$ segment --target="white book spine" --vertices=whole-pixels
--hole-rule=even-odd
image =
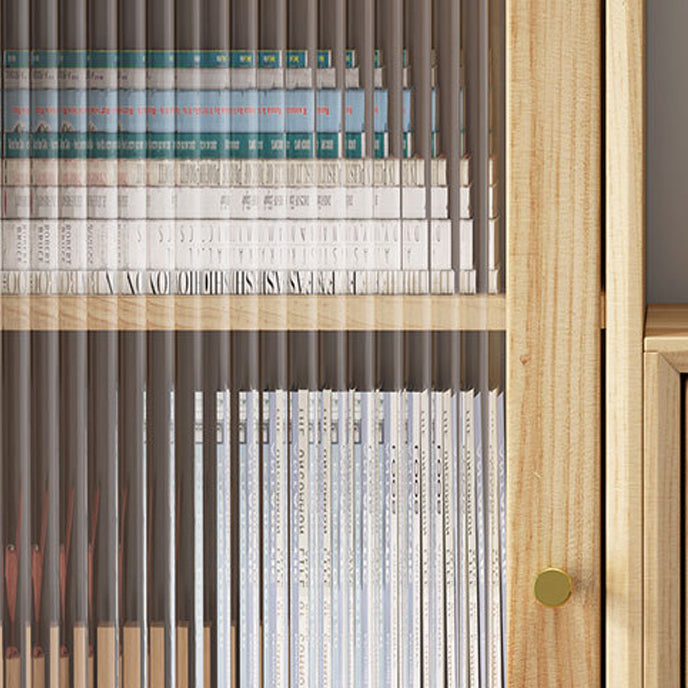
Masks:
[[[197,390],[194,394],[194,416],[195,422],[193,479],[194,547],[194,591],[193,608],[194,630],[193,638],[194,654],[194,675],[197,684],[202,683],[204,674],[204,654],[203,650],[204,616],[204,552],[203,548],[204,526],[204,433],[203,392]]]
[[[444,502],[444,467],[442,421],[442,409],[443,393],[435,390],[432,394],[433,401],[432,420],[434,442],[431,471],[433,475],[432,490],[432,507],[431,524],[433,567],[432,573],[434,626],[432,632],[434,685],[440,688],[445,687],[445,629],[444,536],[443,510]]]
[[[340,482],[342,475],[340,471],[341,462],[340,445],[340,418],[339,405],[340,393],[334,390],[331,395],[331,456],[330,460],[331,506],[331,532],[332,536],[331,555],[332,601],[331,644],[331,667],[332,683],[340,683],[342,675],[342,649],[341,580],[344,574],[341,556],[341,530],[342,489]]]
[[[411,678],[410,685],[414,688],[419,688],[423,685],[422,620],[421,616],[422,608],[422,537],[421,519],[422,507],[422,456],[421,447],[423,439],[421,432],[421,393],[414,392],[409,394],[412,401],[412,426],[411,430],[412,438],[411,485],[411,526],[410,530],[411,540],[409,551],[410,555],[411,569],[410,573],[412,618],[411,629]]]
[[[342,458],[341,465],[342,514],[340,543],[343,568],[342,591],[341,595],[342,601],[342,659],[341,686],[350,685],[356,676],[355,603],[356,578],[355,557],[355,539],[354,532],[356,527],[354,454],[355,446],[354,415],[354,392],[349,390],[340,394],[340,425],[343,433],[340,437],[341,446],[340,450]]]
[[[238,435],[239,457],[239,583],[240,590],[239,607],[239,675],[241,688],[250,688],[249,661],[250,663],[249,644],[250,589],[248,555],[249,546],[248,509],[249,459],[247,441],[247,410],[248,400],[246,392],[239,392],[239,418]]]
[[[333,606],[332,563],[333,546],[332,541],[332,518],[333,514],[332,503],[332,407],[333,395],[331,390],[322,390],[321,395],[322,405],[320,414],[321,434],[320,460],[322,477],[321,486],[321,502],[322,506],[320,527],[322,535],[321,555],[322,565],[322,628],[321,632],[322,642],[322,677],[319,682],[321,688],[332,688],[333,684],[332,629]]]
[[[501,605],[500,572],[499,510],[498,437],[497,422],[498,391],[491,390],[488,397],[489,403],[487,469],[486,489],[487,493],[487,507],[486,511],[488,527],[488,563],[487,567],[488,579],[487,599],[488,603],[488,687],[493,688],[500,688],[502,683],[501,660]]]
[[[275,448],[274,405],[273,392],[264,392],[262,396],[262,443],[263,509],[262,513],[263,573],[263,625],[262,629],[263,645],[262,659],[263,667],[263,687],[276,685],[275,647],[276,643],[276,611],[275,607],[276,595],[276,540],[273,525],[276,521],[275,506]]]
[[[386,673],[383,688],[399,688],[400,630],[399,607],[400,603],[399,590],[399,488],[401,432],[402,426],[400,411],[400,391],[387,392],[384,416],[386,444],[385,464],[386,484],[385,538],[386,566],[386,592],[388,612],[388,623],[383,637],[387,639],[386,664]]]
[[[355,644],[354,655],[355,659],[354,680],[353,685],[360,686],[364,685],[364,654],[365,650],[364,639],[364,599],[363,576],[364,563],[363,536],[363,521],[364,475],[364,451],[362,443],[362,393],[356,390],[353,394],[354,434],[354,569],[355,584],[353,597],[354,603],[354,636]]]
[[[11,186],[5,187],[6,214],[9,218],[21,217],[22,209],[32,204],[34,218],[56,218],[58,206],[66,217],[88,217],[92,219],[144,219],[148,216],[152,219],[284,219],[408,219],[423,220],[427,217],[425,188],[391,186],[365,186],[334,188],[313,186],[291,187],[230,187],[220,188],[205,186],[106,186],[93,184],[88,186]],[[432,218],[448,219],[448,187],[431,187]],[[117,166],[117,160],[100,161],[100,165],[107,163]]]
[[[476,461],[475,452],[476,435],[475,420],[475,396],[472,391],[466,407],[466,447],[465,466],[466,476],[466,522],[468,590],[468,621],[469,625],[468,646],[469,675],[471,684],[479,685],[480,675],[479,630],[479,584],[477,538],[476,472],[475,465]]]
[[[370,500],[371,548],[370,557],[371,565],[370,576],[371,586],[369,590],[369,644],[371,655],[369,662],[371,669],[371,687],[380,688],[383,668],[383,594],[384,537],[383,524],[383,461],[384,453],[382,424],[383,414],[381,392],[372,390],[369,394],[371,404],[370,411],[372,426],[372,439],[370,459],[371,471],[370,480],[371,496]]]
[[[459,521],[459,604],[459,613],[460,627],[458,639],[459,643],[459,686],[469,686],[469,632],[468,555],[467,518],[467,479],[468,429],[467,424],[469,416],[469,409],[472,402],[472,391],[461,391],[459,397],[459,415],[460,449],[458,464],[459,478],[459,508],[457,512]]]
[[[288,393],[282,389],[272,393],[271,422],[274,426],[274,472],[275,476],[273,498],[274,502],[272,530],[275,541],[275,638],[274,657],[275,677],[274,688],[286,688],[289,684],[289,627],[288,606],[289,602],[288,575],[288,543],[289,477],[288,473],[289,459],[288,426]]]
[[[232,634],[231,611],[231,581],[232,577],[231,564],[231,533],[232,529],[231,518],[231,462],[230,423],[230,394],[228,390],[216,392],[217,428],[217,566],[217,675],[218,685],[230,685],[232,678]]]
[[[444,481],[444,532],[446,611],[446,668],[447,688],[459,688],[458,663],[459,659],[458,642],[460,630],[458,620],[458,525],[457,521],[458,503],[457,497],[458,483],[456,432],[457,423],[456,394],[450,390],[442,394],[442,450],[445,480]]]
[[[411,394],[402,389],[399,393],[399,432],[398,513],[398,549],[399,553],[398,576],[399,598],[398,608],[399,620],[399,684],[401,688],[411,684],[411,619],[412,619],[410,574],[411,568],[411,537],[410,528],[412,521],[412,461],[413,457],[410,424],[410,403],[407,399]]]
[[[503,682],[506,683],[506,636],[507,632],[506,613],[506,567],[507,561],[506,504],[507,498],[506,479],[505,428],[505,417],[504,392],[500,392],[498,399],[497,423],[498,435],[499,513],[500,531],[500,556],[501,596],[502,601],[501,610],[501,634],[502,670]]]
[[[250,601],[249,605],[250,615],[248,620],[249,626],[249,688],[258,688],[260,684],[260,596],[261,586],[260,557],[260,479],[259,462],[260,448],[260,420],[259,391],[251,390],[247,395],[247,438],[248,478],[247,482],[248,532],[248,568]]]
[[[322,569],[321,555],[322,547],[322,476],[320,456],[321,429],[319,419],[321,408],[320,392],[308,391],[308,445],[309,499],[307,507],[309,526],[309,562],[310,566],[309,605],[310,680],[311,688],[316,688],[322,677]]]
[[[429,393],[426,389],[419,393],[420,413],[419,419],[420,427],[421,488],[422,568],[422,652],[423,686],[434,686],[434,662],[432,637],[434,633],[434,608],[432,575],[433,569],[431,521],[434,503],[434,477],[432,451],[432,439],[431,434]]]
[[[475,464],[476,486],[476,529],[478,568],[478,592],[479,614],[478,624],[479,632],[479,660],[481,685],[487,685],[487,592],[487,581],[486,516],[485,505],[486,497],[485,482],[486,476],[483,446],[483,396],[479,391],[476,395],[475,410]]]

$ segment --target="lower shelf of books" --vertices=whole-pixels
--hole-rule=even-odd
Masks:
[[[115,686],[281,686],[502,685],[505,662],[506,471],[502,333],[474,332],[42,332],[15,331],[1,333],[2,440],[0,458],[1,547],[0,667],[6,685]]]
[[[360,295],[356,296],[302,295],[182,296],[9,296],[0,296],[0,310],[4,330],[268,330],[426,330],[430,331],[449,330],[499,331],[505,329],[505,295]]]

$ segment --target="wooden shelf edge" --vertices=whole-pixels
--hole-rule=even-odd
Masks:
[[[645,326],[644,350],[662,353],[682,351],[688,351],[688,304],[650,304],[647,308]]]
[[[1,296],[0,303],[3,329],[43,331],[68,330],[168,331],[172,330],[223,331],[305,331],[309,330],[332,331],[504,331],[506,321],[506,304],[504,295],[410,295],[304,296],[299,295],[219,296]]]

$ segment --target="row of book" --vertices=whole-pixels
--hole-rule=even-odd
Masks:
[[[235,688],[358,685],[381,688],[504,686],[506,483],[503,393],[449,390],[391,391],[280,389],[192,393],[192,452],[177,457],[177,488],[172,478],[167,499],[149,509],[160,486],[154,469],[148,477],[155,490],[123,480],[118,489],[117,449],[105,452],[116,465],[108,469],[102,456],[89,463],[89,522],[80,525],[72,491],[64,490],[65,540],[60,539],[60,589],[45,588],[43,604],[61,601],[62,621],[46,634],[26,616],[34,604],[38,614],[46,556],[45,529],[31,529],[42,539],[31,541],[32,565],[22,568],[22,538],[12,525],[5,530],[3,592],[7,600],[0,668],[7,686],[185,686]],[[128,566],[148,561],[150,576],[170,543],[175,549],[170,577],[153,585],[129,575]],[[80,570],[70,550],[70,531],[88,533],[88,591],[69,582]],[[174,624],[146,612],[147,596],[178,601]],[[180,431],[173,392],[169,402],[168,440],[173,458]],[[88,595],[88,617],[74,617],[74,597]],[[103,547],[110,548],[119,572],[102,570]],[[144,603],[134,619],[122,604],[121,595]],[[150,433],[143,401],[143,457]],[[7,502],[23,513],[22,499],[7,492]],[[111,596],[110,616],[98,599]],[[28,608],[16,598],[28,594],[34,599]],[[21,468],[5,471],[5,481]],[[31,586],[18,579],[31,574]]]
[[[365,157],[372,142],[372,155],[384,158],[389,154],[389,90],[384,86],[381,51],[375,51],[376,86],[369,96],[360,85],[357,65],[346,69],[346,86],[337,89],[331,51],[318,51],[316,69],[308,67],[308,51],[77,51],[13,50],[4,52],[4,157],[67,158],[77,157],[166,158],[312,158]],[[405,87],[401,95],[401,122],[404,157],[413,155],[413,88]],[[430,91],[432,149],[438,154],[439,115],[437,86]],[[373,98],[373,142],[366,141],[366,97]],[[346,52],[347,65],[355,64],[355,50]]]

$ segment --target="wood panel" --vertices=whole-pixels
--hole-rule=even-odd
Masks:
[[[507,606],[507,685],[511,688],[542,686],[562,688],[598,688],[601,684],[601,391],[600,275],[601,271],[601,1],[585,0],[575,3],[546,0],[506,0],[507,207],[507,427],[508,445]],[[549,566],[564,568],[573,578],[574,596],[564,607],[554,610],[539,606],[532,593],[536,573]]]
[[[645,172],[644,57],[645,53],[644,0],[606,0],[605,45],[606,92],[605,97],[605,135],[606,305],[606,401],[605,432],[606,442],[605,471],[606,585],[605,612],[606,688],[629,688],[642,674],[642,504],[643,334],[645,303]]]
[[[644,495],[643,516],[644,520],[643,533],[644,550],[643,565],[643,580],[644,688],[665,688],[681,685],[681,546],[680,387],[680,374],[660,353],[645,353],[645,392],[644,417],[645,421],[643,486]]]
[[[49,297],[35,296],[4,296],[0,298],[3,329],[124,330],[192,330],[198,328],[205,330],[285,330],[421,330],[428,326],[435,330],[503,330],[505,326],[505,298],[499,295],[413,296],[406,295],[344,296],[250,296],[150,296],[146,297],[78,296]]]

